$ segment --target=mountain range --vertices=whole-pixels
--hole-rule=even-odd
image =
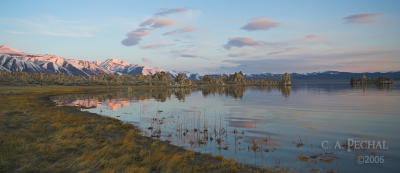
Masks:
[[[299,73],[290,73],[290,78],[291,76],[292,81],[322,81],[320,82],[329,81],[344,81],[348,82],[351,78],[361,78],[364,73],[368,78],[387,77],[394,80],[400,80],[400,71],[384,72],[365,72],[361,73],[351,72],[329,71],[325,71],[323,72]],[[259,79],[270,78],[274,80],[277,80],[281,78],[282,74],[262,73],[260,74],[244,74],[245,78],[250,79]]]
[[[12,72],[13,71],[20,71],[34,73],[59,74],[64,73],[69,75],[82,76],[86,77],[99,74],[113,74],[118,75],[125,74],[136,75],[140,74],[145,75],[151,75],[157,72],[165,71],[165,72],[173,77],[177,76],[177,72],[173,71],[166,71],[160,68],[154,67],[144,66],[137,64],[133,64],[116,59],[108,59],[102,62],[100,61],[92,61],[68,59],[55,55],[51,55],[47,54],[43,55],[26,53],[3,45],[4,46],[0,46],[0,70]],[[326,71],[324,72],[300,73],[290,73],[291,77],[293,81],[322,80],[348,80],[351,78],[359,78],[365,73],[369,78],[374,78],[380,76],[388,77],[395,80],[400,80],[400,71],[388,72],[358,73],[333,71]],[[283,74],[262,73],[260,74],[245,74],[244,77],[248,79],[259,79],[270,78],[274,80],[280,79]],[[196,73],[185,72],[188,79],[197,80],[202,76]],[[229,74],[211,74],[212,77],[225,76]]]
[[[164,70],[159,68],[144,66],[137,64],[133,64],[116,59],[108,59],[102,62],[100,61],[92,61],[69,59],[63,58],[59,56],[46,54],[44,55],[25,53],[9,47],[2,45],[4,46],[0,46],[0,70],[11,71],[20,71],[34,73],[38,73],[55,74],[64,73],[70,75],[79,75],[87,77],[92,75],[103,74],[113,74],[117,75],[122,74],[130,74],[135,75],[140,74],[147,75],[151,75]],[[165,71],[175,76],[174,72]]]

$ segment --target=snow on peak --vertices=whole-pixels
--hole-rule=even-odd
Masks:
[[[114,59],[108,59],[103,62],[105,63],[114,64],[123,65],[121,66],[125,66],[132,65],[130,63],[122,61],[122,60],[117,59],[113,58]]]
[[[157,72],[165,71],[163,69],[146,66],[143,66],[142,73],[144,75],[152,75],[156,73]]]
[[[109,70],[114,71],[119,71],[117,70],[122,69],[132,65],[133,64],[131,64],[127,62],[122,61],[118,59],[109,59],[105,60],[105,61],[101,63],[101,66]]]

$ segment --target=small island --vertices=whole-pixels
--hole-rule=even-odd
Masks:
[[[352,86],[363,85],[361,86],[370,85],[378,85],[376,86],[388,85],[393,84],[393,80],[389,79],[391,78],[383,77],[381,76],[374,79],[372,78],[368,79],[364,73],[360,79],[351,78],[350,83]]]

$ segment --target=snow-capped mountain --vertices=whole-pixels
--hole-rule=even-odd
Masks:
[[[16,50],[6,46],[0,46],[0,70],[11,71],[20,71],[34,73],[38,73],[55,74],[64,73],[70,75],[79,75],[87,77],[92,75],[101,74],[130,74],[134,75],[138,74],[149,75],[155,74],[157,72],[164,71],[163,69],[133,64],[116,59],[108,59],[103,62],[97,61],[90,61],[70,59],[63,58],[59,56],[53,55],[38,55],[26,53]]]
[[[0,68],[1,70],[12,71],[22,71],[34,73],[44,72],[42,68],[38,65],[28,61],[21,59],[23,58],[18,58],[14,56],[6,55],[2,54],[1,56],[0,54]]]
[[[100,63],[101,66],[106,69],[110,71],[114,72],[118,74],[130,74],[134,75],[138,74],[149,75],[155,74],[157,72],[164,71],[164,70],[159,68],[146,66],[142,66],[137,64],[131,64],[127,62],[122,61],[117,59],[108,59]]]
[[[100,65],[104,68],[110,71],[120,71],[124,69],[128,66],[132,65],[132,64],[116,59],[108,59],[103,62],[95,62]]]

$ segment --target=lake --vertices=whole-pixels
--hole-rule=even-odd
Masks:
[[[339,172],[400,172],[400,149],[400,88],[397,84],[389,87],[352,87],[347,83],[325,84],[310,84],[304,83],[284,88],[234,87],[228,87],[193,89],[183,88],[173,89],[157,88],[151,89],[131,88],[126,90],[112,91],[94,94],[66,95],[53,98],[58,105],[80,106],[83,111],[87,111],[114,118],[133,124],[141,129],[143,135],[162,140],[168,140],[171,144],[182,146],[186,149],[216,155],[221,155],[240,162],[261,167],[277,166],[294,169],[299,172],[313,171],[320,172],[332,171]]]

